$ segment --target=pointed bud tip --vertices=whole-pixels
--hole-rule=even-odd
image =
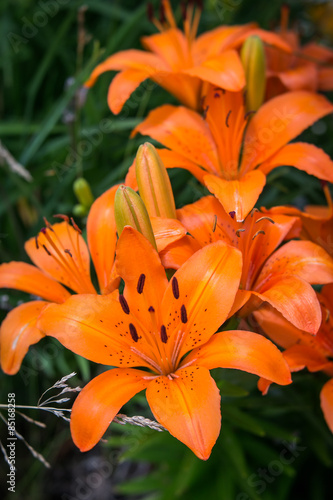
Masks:
[[[148,213],[144,203],[140,196],[131,188],[124,185],[120,185],[115,194],[114,212],[118,235],[120,236],[125,226],[131,226],[145,236],[156,249],[156,243]]]
[[[155,147],[151,143],[147,142],[138,148],[135,164],[136,176],[140,194],[146,206],[150,216],[168,218],[176,218],[176,209],[170,180],[166,169]]]

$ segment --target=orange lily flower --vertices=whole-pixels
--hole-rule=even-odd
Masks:
[[[125,50],[112,55],[96,67],[85,85],[91,87],[99,76],[106,71],[115,70],[120,72],[113,80],[109,88],[108,97],[108,104],[113,114],[118,114],[126,101],[137,87],[148,77],[172,94],[187,107],[197,110],[201,110],[203,90],[207,82],[220,87],[233,91],[241,90],[245,84],[244,71],[238,54],[235,49],[240,47],[246,37],[252,34],[258,35],[266,42],[278,46],[283,50],[290,51],[289,47],[278,35],[256,28],[252,25],[229,27],[221,27],[196,37],[201,12],[200,8],[195,9],[192,1],[184,14],[184,32],[178,29],[170,4],[169,0],[162,0],[161,4],[163,17],[161,22],[154,18],[153,21],[160,33],[142,38],[142,44],[149,52],[137,50]]]
[[[324,190],[328,204],[328,206],[306,206],[304,212],[292,206],[283,206],[275,207],[264,211],[268,214],[278,214],[293,215],[299,217],[302,222],[302,230],[300,234],[300,237],[314,242],[324,248],[329,255],[333,256],[333,204],[329,188],[326,184]]]
[[[116,229],[113,213],[113,207],[115,192],[118,186],[114,186],[97,199],[93,204],[90,210],[87,222],[87,232],[89,251],[79,229],[74,222],[70,225],[67,216],[61,216],[65,221],[51,225],[46,220],[46,227],[35,237],[26,242],[25,249],[34,265],[23,262],[15,262],[5,263],[0,266],[0,287],[20,290],[40,297],[44,300],[34,300],[18,306],[10,312],[2,323],[0,331],[0,360],[3,371],[8,374],[16,374],[30,345],[37,343],[44,335],[36,326],[38,316],[49,302],[62,303],[71,296],[67,288],[79,294],[84,293],[97,293],[90,277],[90,263],[89,250],[94,264],[101,292],[106,293],[113,291],[119,282],[114,269],[114,257],[116,242]]]
[[[296,328],[285,320],[280,314],[266,306],[253,314],[259,325],[268,337],[285,349],[283,354],[292,372],[303,370],[306,366],[310,372],[324,371],[330,378],[324,385],[321,391],[320,397],[322,410],[328,426],[333,433],[333,318],[333,284],[329,284],[324,286],[318,295],[321,305],[323,318],[321,326],[316,336],[313,336],[303,331]],[[261,379],[258,384],[263,393],[267,393],[270,384],[269,380],[265,380]]]
[[[300,230],[298,218],[281,215],[266,216],[258,211],[254,211],[241,223],[237,222],[234,217],[227,214],[216,198],[207,196],[192,204],[188,205],[177,211],[178,218],[190,235],[167,247],[161,256],[165,267],[177,268],[200,248],[210,243],[221,240],[237,248],[242,252],[243,264],[239,290],[231,314],[242,308],[239,313],[243,317],[261,306],[263,302],[269,303],[294,325],[313,334],[317,332],[321,322],[321,313],[319,304],[311,284],[324,284],[333,282],[333,260],[320,246],[308,241],[290,241],[280,247],[282,241],[298,236]]]
[[[281,51],[277,46],[266,46],[267,74],[267,97],[270,98],[283,92],[303,89],[314,91],[328,91],[333,90],[333,51],[327,47],[311,42],[302,47],[300,44],[299,36],[297,32],[293,30],[288,30],[289,11],[288,7],[282,7],[281,14],[281,25],[279,33],[280,37],[290,46],[292,52]]]
[[[266,182],[266,175],[277,166],[290,165],[325,180],[333,182],[333,162],[323,150],[311,144],[297,142],[287,144],[315,121],[333,111],[333,105],[321,95],[303,91],[291,92],[278,96],[262,105],[248,123],[249,114],[245,112],[243,96],[241,92],[227,92],[211,87],[206,100],[206,111],[204,117],[186,108],[165,105],[152,111],[145,120],[134,129],[133,134],[138,133],[151,136],[172,151],[159,150],[159,154],[167,168],[179,167],[188,170],[219,199],[227,213],[235,212],[237,221],[242,221],[254,206]]]
[[[93,361],[117,367],[100,374],[84,388],[74,403],[71,418],[71,430],[74,442],[83,451],[91,449],[101,438],[112,420],[124,404],[139,391],[147,388],[147,400],[156,419],[174,436],[184,443],[201,459],[207,460],[220,431],[220,394],[208,370],[216,367],[235,368],[258,374],[266,373],[281,385],[290,383],[290,375],[281,354],[275,346],[262,336],[251,332],[233,331],[215,333],[227,317],[239,285],[242,265],[240,252],[220,241],[204,248],[185,263],[168,282],[158,254],[149,242],[133,228],[126,226],[118,242],[116,264],[118,272],[125,282],[124,294],[113,293],[107,296],[81,295],[72,297],[62,305],[51,305],[43,311],[38,325],[46,335],[53,336],[69,349]]]

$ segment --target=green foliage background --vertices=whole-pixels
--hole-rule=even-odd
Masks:
[[[107,106],[106,97],[111,74],[104,74],[89,92],[82,108],[75,110],[80,88],[96,64],[112,52],[140,46],[140,36],[156,32],[147,18],[145,2],[129,0],[40,0],[2,0],[0,7],[0,72],[0,139],[16,160],[26,167],[33,179],[28,182],[13,172],[4,161],[0,161],[0,261],[26,260],[23,243],[43,226],[43,215],[50,220],[55,212],[72,215],[76,201],[73,191],[73,181],[82,174],[89,182],[95,197],[124,177],[142,138],[129,139],[130,131],[150,110],[165,102],[175,102],[166,92],[155,86],[141,86],[118,117],[112,116]],[[222,432],[209,461],[204,463],[168,434],[126,425],[112,424],[109,441],[86,454],[79,453],[71,442],[68,424],[53,415],[32,410],[26,413],[45,423],[47,428],[41,429],[17,415],[17,428],[29,443],[46,457],[53,467],[49,471],[33,457],[22,442],[17,443],[17,484],[15,498],[31,500],[47,499],[152,499],[161,500],[214,498],[224,500],[281,500],[296,498],[307,500],[324,500],[330,498],[333,442],[319,408],[319,391],[326,378],[321,374],[296,373],[292,387],[273,387],[264,399],[256,389],[256,377],[230,370],[216,370],[214,374],[222,393]],[[14,378],[1,374],[1,402],[6,403],[7,393],[16,392],[16,404],[35,405],[41,393],[64,375],[76,370],[78,375],[74,382],[83,385],[100,371],[99,367],[67,352],[55,341],[46,339],[30,350],[19,373]],[[204,31],[225,23],[258,22],[268,30],[278,24],[281,1],[206,0],[199,31]],[[319,181],[298,171],[284,167],[274,171],[260,200],[261,205],[325,203]],[[178,207],[196,200],[204,194],[203,188],[186,172],[173,170],[170,174]],[[291,1],[291,20],[298,23],[306,39],[312,36],[323,41],[323,35],[308,13],[309,2]],[[323,147],[332,157],[333,118],[327,118],[302,135],[304,139]],[[1,296],[1,318],[27,295],[12,291]],[[124,413],[151,417],[143,395],[125,407]],[[0,471],[2,499],[8,494],[6,483],[7,466],[2,460]],[[84,29],[88,41],[82,50],[78,50],[78,34]],[[84,4],[87,8],[80,31],[78,13]],[[6,424],[1,424],[1,437],[6,440]],[[84,228],[85,218],[75,217],[80,226]],[[289,457],[286,464],[281,457]]]

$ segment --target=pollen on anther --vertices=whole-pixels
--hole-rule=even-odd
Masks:
[[[176,277],[173,277],[171,282],[172,286],[172,291],[175,298],[178,299],[179,297],[179,286],[178,281]]]
[[[74,229],[80,234],[82,234],[82,232],[80,228],[78,227],[73,218],[72,216],[70,219],[70,220]]]
[[[233,110],[229,110],[226,117],[225,124],[228,129],[229,127],[229,118],[231,114],[231,111]]]
[[[46,252],[50,257],[51,255],[51,253],[50,252],[44,244],[43,243],[43,247]]]
[[[59,218],[63,220],[68,223],[69,223],[69,217],[67,215],[61,214],[56,214],[52,216],[55,218]]]
[[[119,294],[119,301],[122,308],[125,314],[129,314],[130,312],[130,310],[127,301],[124,296],[125,295]]]
[[[130,333],[132,338],[134,342],[138,342],[139,337],[137,331],[135,327],[131,322],[129,325],[129,327]]]
[[[137,292],[140,294],[142,294],[145,282],[145,274],[141,274],[138,280],[137,287]]]
[[[168,339],[167,332],[166,333],[166,328],[163,324],[161,327],[160,334],[161,340],[163,343],[167,343]]]
[[[188,320],[187,315],[187,313],[185,305],[183,304],[181,307],[180,311],[181,313],[181,319],[182,323],[186,324]]]

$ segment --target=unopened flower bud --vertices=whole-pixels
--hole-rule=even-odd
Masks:
[[[263,43],[259,36],[254,35],[247,38],[242,47],[241,52],[241,58],[244,68],[246,80],[246,105],[247,111],[255,111],[262,105],[265,96],[266,82],[266,64],[265,53]]]
[[[73,189],[76,196],[80,204],[82,205],[88,210],[92,204],[94,200],[89,183],[83,178],[81,177],[77,179],[76,179],[73,185]]]
[[[139,147],[136,157],[136,177],[140,194],[144,202],[150,216],[168,218],[177,218],[175,204],[170,180],[165,167],[154,146],[147,142]]]
[[[114,205],[115,217],[118,235],[120,235],[125,226],[130,226],[132,227],[141,233],[148,239],[155,249],[157,249],[152,227],[147,210],[140,196],[132,189],[122,184],[117,190],[115,196],[115,201]]]

